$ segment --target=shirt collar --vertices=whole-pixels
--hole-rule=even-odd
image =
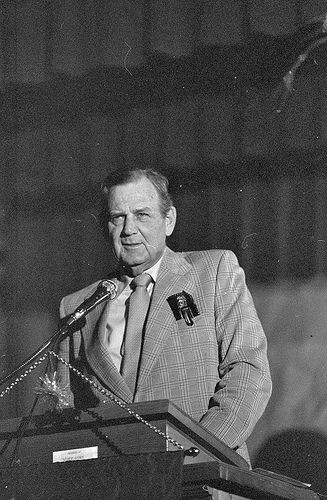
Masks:
[[[144,271],[150,275],[154,283],[156,283],[157,278],[159,270],[163,258],[163,254],[160,259],[150,268]]]

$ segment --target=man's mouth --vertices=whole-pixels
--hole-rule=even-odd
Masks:
[[[141,243],[140,242],[137,242],[133,243],[123,243],[121,244],[125,247],[136,247],[141,245]]]

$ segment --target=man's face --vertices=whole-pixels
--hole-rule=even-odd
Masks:
[[[160,212],[159,196],[154,185],[145,177],[133,182],[113,187],[110,191],[108,206],[109,206],[109,219],[108,226],[110,239],[115,255],[121,265],[125,266],[134,277],[154,265],[162,256],[165,246],[166,237],[173,233],[176,220],[176,211],[173,206],[165,217]]]

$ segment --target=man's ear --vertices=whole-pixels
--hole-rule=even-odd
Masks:
[[[167,213],[165,217],[166,223],[166,236],[170,236],[172,233],[175,227],[177,215],[176,208],[173,206],[172,206]]]

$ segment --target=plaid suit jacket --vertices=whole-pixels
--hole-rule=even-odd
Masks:
[[[267,357],[266,338],[256,312],[251,295],[246,285],[244,273],[232,251],[215,250],[181,253],[176,253],[167,248],[164,255],[153,292],[146,325],[136,393],[134,401],[146,401],[160,399],[169,399],[232,448],[239,448],[240,454],[247,458],[245,442],[264,410],[271,394],[271,381]],[[96,326],[105,305],[101,304],[87,315],[85,327],[60,343],[59,354],[121,399],[128,402],[132,401],[131,392],[114,365],[105,347],[99,340]],[[176,320],[168,302],[168,296],[184,291],[192,296],[200,314],[194,318],[194,325],[188,326],[183,319]],[[89,386],[69,379],[69,370],[59,362],[58,372],[63,384],[70,384],[78,405],[93,406],[99,401],[90,402],[87,393]],[[79,304],[94,292],[98,282],[65,298],[61,302],[61,316],[71,314]]]

